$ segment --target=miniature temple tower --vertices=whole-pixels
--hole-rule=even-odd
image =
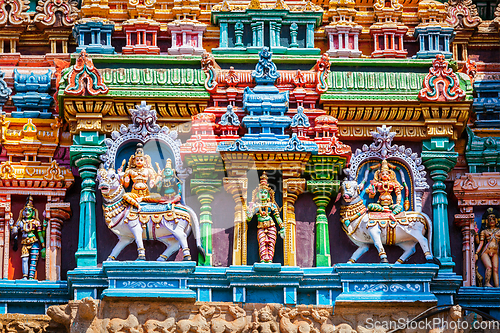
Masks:
[[[420,46],[420,50],[417,54],[417,58],[434,58],[437,54],[441,53],[447,58],[452,58],[452,53],[450,50],[450,44],[454,34],[453,29],[450,24],[445,21],[447,14],[444,4],[438,2],[433,0],[427,0],[419,3],[418,15],[421,21],[421,22],[415,29],[415,37],[418,38]]]
[[[356,24],[354,21],[356,14],[355,1],[351,0],[331,0],[329,4],[330,7],[328,13],[331,17],[332,20],[330,24],[325,27],[329,43],[329,48],[327,52],[331,57],[350,58],[360,57],[361,55],[358,44],[359,35],[362,30],[362,26]]]
[[[399,0],[377,0],[374,5],[374,11],[378,21],[370,27],[370,33],[373,38],[374,50],[371,55],[374,58],[384,57],[388,58],[395,57],[406,57],[407,52],[404,48],[403,40],[405,35],[409,28],[400,22],[403,11],[403,5],[399,3]]]

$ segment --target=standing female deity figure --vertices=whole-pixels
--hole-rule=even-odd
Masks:
[[[384,159],[380,165],[380,169],[375,172],[374,178],[366,190],[370,198],[374,198],[378,192],[379,196],[377,203],[371,203],[367,206],[369,211],[384,212],[390,212],[390,218],[394,221],[396,221],[395,215],[399,214],[403,210],[403,206],[401,204],[402,198],[401,191],[403,190],[403,186],[397,181],[395,172],[390,167],[394,167]],[[392,197],[393,191],[396,196],[396,202],[395,204]]]
[[[42,259],[45,259],[45,224],[42,224],[38,217],[38,210],[33,205],[33,198],[29,194],[26,204],[20,212],[17,222],[10,226],[13,239],[13,250],[17,252],[17,241],[19,232],[21,232],[21,249],[22,271],[24,279],[34,279],[40,252],[41,252]]]
[[[161,194],[161,201],[171,203],[177,203],[181,201],[182,186],[182,182],[178,177],[174,168],[172,168],[172,163],[171,158],[167,159],[165,169],[161,170],[158,163],[156,164],[158,171],[159,178],[158,182],[156,186],[157,191]]]
[[[150,193],[150,189],[154,186],[158,179],[158,176],[151,165],[151,159],[149,155],[144,155],[143,144],[138,144],[135,154],[130,157],[127,169],[126,169],[121,178],[122,180],[122,184],[126,189],[132,181],[132,188],[131,193],[125,193],[124,200],[136,208],[140,212],[140,201],[155,203],[160,202],[161,196],[156,193]],[[124,160],[118,172],[120,173],[127,161]]]
[[[479,244],[475,253],[476,261],[480,257],[485,267],[485,287],[499,287],[499,276],[498,272],[499,260],[498,251],[499,253],[500,231],[498,220],[500,216],[498,211],[490,207],[487,210],[483,219],[481,230],[479,236]],[[493,275],[493,286],[491,283],[491,278]]]
[[[266,263],[272,263],[274,255],[277,232],[273,216],[281,229],[279,233],[282,238],[284,238],[284,226],[279,213],[279,209],[275,201],[274,192],[268,185],[268,178],[265,172],[260,178],[260,184],[252,193],[252,201],[249,206],[247,212],[247,223],[251,220],[254,215],[258,216],[257,234],[259,246],[259,253],[261,262]]]

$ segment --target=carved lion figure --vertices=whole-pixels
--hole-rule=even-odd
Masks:
[[[211,323],[211,327],[212,333],[242,333],[247,326],[246,313],[247,312],[238,306],[229,306],[228,310],[229,314],[235,319],[232,321],[227,321],[224,319],[219,317],[212,319]]]
[[[190,332],[195,333],[210,333],[210,325],[207,321],[207,318],[213,315],[216,309],[207,305],[202,305],[199,310],[199,313],[195,315],[192,319],[187,319],[179,320],[176,325],[178,333],[186,333]]]

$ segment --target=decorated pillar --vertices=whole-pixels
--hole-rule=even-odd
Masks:
[[[76,166],[82,179],[80,200],[79,237],[78,249],[75,255],[76,259],[77,267],[97,266],[96,221],[95,206],[96,208],[95,182],[97,171],[102,161],[98,157],[106,151],[103,146],[104,136],[96,132],[82,132],[73,138],[73,144],[70,149],[70,157],[72,165]]]
[[[337,156],[324,156],[312,155],[306,172],[311,175],[311,180],[307,180],[307,191],[313,194],[313,199],[317,207],[316,222],[316,267],[331,266],[330,244],[329,240],[328,223],[326,212],[326,208],[330,201],[332,196],[339,192],[340,181],[336,180],[341,170],[340,158]],[[345,164],[345,159],[341,159]]]
[[[4,241],[0,243],[0,272],[2,272],[1,277],[7,280],[8,276],[8,257],[10,234],[10,230],[9,223],[12,217],[11,208],[11,198],[10,193],[6,195],[0,195],[0,239]],[[0,173],[0,177],[3,177],[3,173],[4,172]]]
[[[296,239],[296,228],[295,209],[294,205],[299,195],[304,192],[306,185],[305,179],[301,178],[291,178],[283,180],[283,221],[285,225],[284,254],[284,265],[291,266],[297,266]]]
[[[475,246],[474,242],[475,228],[474,215],[472,206],[460,207],[460,213],[455,215],[455,224],[461,227],[463,237],[462,240],[463,262],[463,286],[476,286],[476,281],[475,276],[476,266],[474,252],[475,254]]]
[[[45,213],[46,211],[46,219],[48,222],[48,228],[46,232],[47,236],[46,241],[46,257],[45,262],[47,266],[46,273],[46,279],[52,281],[57,281],[61,280],[61,230],[64,221],[69,219],[71,215],[70,202],[62,202],[62,197],[49,197],[46,206]]]
[[[234,237],[233,254],[232,265],[247,265],[247,234],[246,211],[248,180],[247,178],[225,177],[223,180],[225,190],[232,195],[235,202],[234,225]]]
[[[433,239],[433,250],[434,256],[440,260],[444,270],[451,271],[454,265],[451,255],[450,244],[448,220],[448,201],[446,189],[444,182],[451,170],[457,162],[458,153],[454,151],[454,143],[447,138],[441,138],[432,138],[423,142],[422,162],[430,172],[430,176],[434,182],[432,189],[433,223],[434,224]]]
[[[206,255],[204,261],[201,255],[199,255],[198,264],[202,266],[213,266],[212,253],[212,206],[211,206],[215,193],[218,192],[222,182],[218,179],[191,179],[191,189],[192,193],[198,196],[198,199],[201,205],[200,222],[200,226],[202,246]]]

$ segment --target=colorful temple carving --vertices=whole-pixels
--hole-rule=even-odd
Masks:
[[[499,52],[500,6],[492,1],[306,0],[226,0],[220,1],[166,0],[0,0],[0,331],[37,333],[54,332],[288,333],[393,332],[382,323],[405,321],[399,331],[416,332],[411,326],[441,318],[447,323],[466,323],[470,332],[497,332],[500,328],[499,246],[500,242],[500,64]],[[421,332],[449,332],[435,325]]]

